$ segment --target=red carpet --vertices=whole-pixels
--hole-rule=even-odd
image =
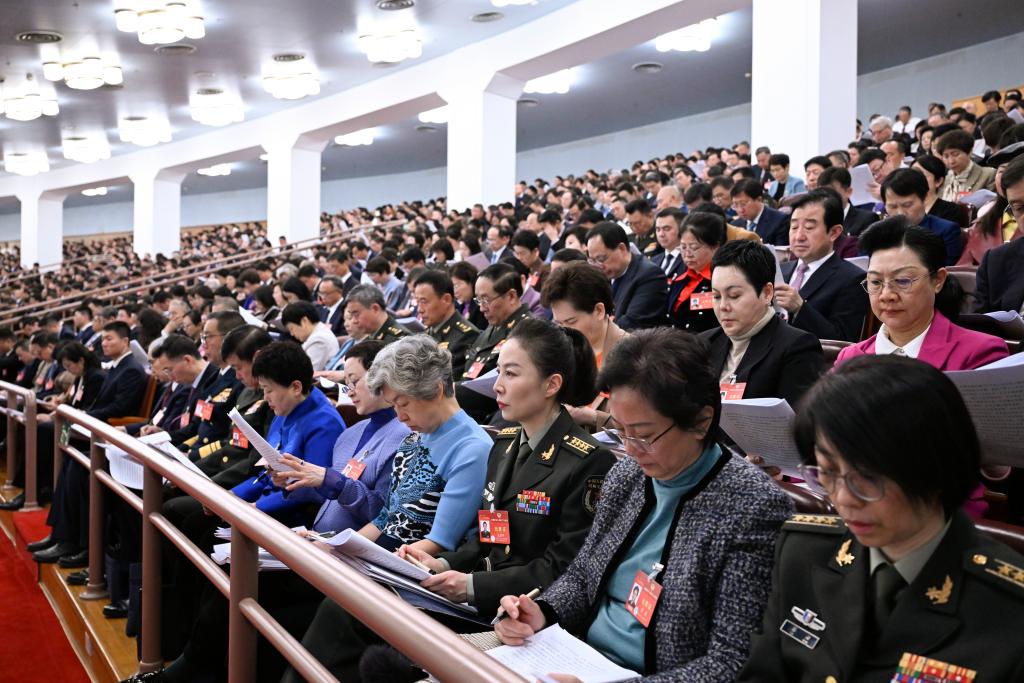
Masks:
[[[49,603],[36,582],[35,565],[31,563],[23,547],[16,549],[8,538],[0,531],[0,590],[0,622],[6,625],[0,643],[0,679],[22,683],[89,683],[89,678],[70,645]],[[46,535],[45,510],[14,514],[14,520],[20,537],[29,541],[38,540]]]

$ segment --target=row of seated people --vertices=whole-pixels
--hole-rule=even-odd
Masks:
[[[351,360],[345,355],[346,380],[354,387],[349,392],[358,408],[358,382],[353,382],[349,371],[370,370],[369,393],[379,392],[386,408],[390,403],[397,419],[421,436],[411,440],[418,445],[405,451],[400,447],[387,454],[395,458],[390,469],[386,466],[380,472],[390,474],[390,481],[379,485],[387,489],[387,495],[380,495],[381,506],[374,516],[372,507],[356,506],[366,514],[344,528],[361,528],[375,540],[383,538],[387,548],[402,544],[411,547],[398,552],[411,554],[425,562],[438,555],[450,564],[433,566],[442,573],[427,582],[447,597],[469,600],[485,613],[496,608],[501,594],[525,592],[530,583],[543,583],[530,576],[528,581],[519,584],[498,583],[484,608],[483,589],[477,586],[491,578],[499,578],[495,568],[499,566],[503,548],[471,540],[477,550],[466,561],[473,560],[473,565],[454,564],[442,551],[456,551],[481,506],[486,509],[491,501],[505,502],[512,512],[520,497],[537,491],[525,488],[534,485],[534,482],[518,487],[516,469],[521,464],[550,462],[556,449],[578,446],[576,456],[599,468],[576,482],[578,489],[570,496],[556,500],[546,488],[544,494],[550,501],[550,508],[563,509],[574,502],[583,506],[584,512],[598,513],[605,502],[613,510],[612,516],[621,515],[626,501],[635,502],[644,499],[629,488],[626,497],[616,501],[607,484],[602,485],[604,471],[615,460],[572,419],[586,414],[585,425],[602,424],[620,431],[626,450],[638,462],[623,460],[655,480],[671,480],[688,472],[690,476],[682,478],[692,486],[733,466],[751,476],[762,477],[757,481],[770,485],[755,469],[722,455],[707,437],[714,423],[714,414],[698,419],[698,414],[680,417],[675,412],[680,396],[686,395],[687,387],[675,385],[665,392],[661,402],[647,397],[660,395],[652,379],[631,364],[622,374],[627,380],[608,379],[599,383],[593,381],[596,362],[592,360],[598,350],[607,363],[602,363],[602,371],[609,374],[617,357],[622,363],[636,364],[647,354],[667,353],[676,363],[692,357],[699,350],[703,370],[718,397],[721,385],[756,350],[750,337],[771,327],[772,337],[764,346],[767,354],[800,351],[801,346],[808,347],[796,362],[780,359],[765,364],[774,366],[777,373],[785,373],[795,392],[790,396],[794,404],[814,381],[822,365],[819,347],[811,334],[799,332],[782,321],[771,310],[775,259],[762,247],[749,240],[732,241],[716,253],[712,264],[713,293],[726,333],[733,322],[761,328],[746,339],[730,338],[720,345],[721,366],[716,363],[714,334],[705,334],[709,343],[691,341],[688,336],[661,331],[616,334],[618,343],[611,348],[596,345],[586,333],[558,332],[558,329],[525,315],[513,320],[507,315],[496,320],[496,327],[509,331],[502,338],[506,342],[489,352],[487,361],[473,360],[501,369],[496,383],[497,406],[502,417],[519,427],[508,427],[501,433],[489,458],[483,457],[480,449],[489,443],[469,436],[481,436],[453,399],[461,389],[448,383],[457,378],[451,370],[451,352],[436,340],[430,341],[425,337],[399,340],[380,353],[398,365],[382,383],[373,383],[373,361],[362,356],[359,365],[354,365],[366,341],[351,347],[350,354],[355,354]],[[342,430],[341,422],[331,410],[324,410],[324,400],[319,389],[312,387],[312,360],[295,344],[279,342],[272,349],[269,335],[254,327],[243,326],[239,315],[221,312],[210,315],[205,329],[206,355],[221,364],[229,363],[239,379],[263,389],[264,421],[260,426],[271,442],[294,455],[292,461],[303,477],[299,480],[315,486],[321,495],[332,491],[324,488],[330,482],[341,506],[346,500],[363,501],[361,494],[343,493],[351,481],[361,481],[371,468],[361,469],[357,477],[342,476],[343,463],[359,458],[367,442],[350,444],[339,452],[329,444]],[[1000,341],[942,326],[942,315],[935,313],[936,293],[944,289],[942,266],[935,268],[935,275],[930,275],[932,260],[941,263],[943,248],[934,234],[916,227],[908,227],[898,219],[882,222],[864,235],[872,260],[880,268],[878,282],[869,277],[867,283],[868,294],[883,301],[910,298],[913,306],[906,306],[922,312],[929,327],[941,327],[944,335],[951,335],[947,357],[934,359],[909,344],[902,352],[945,368],[971,368],[1006,353]],[[187,562],[179,561],[176,568],[168,574],[182,581],[173,592],[178,631],[183,621],[192,630],[183,653],[163,675],[167,680],[196,680],[197,676],[216,671],[223,659],[224,645],[216,641],[225,630],[217,626],[226,618],[226,608],[215,591],[195,590],[196,584],[189,583]],[[283,608],[282,623],[302,623],[305,643],[325,661],[332,661],[332,666],[355,668],[370,636],[332,604],[321,604],[315,593],[302,610],[299,600],[294,599],[301,589],[292,587],[280,592],[267,592],[288,597]],[[203,452],[194,454],[202,467],[213,468],[215,478],[221,477],[220,463],[242,465],[229,481],[238,495],[251,499],[258,507],[290,525],[298,523],[302,514],[307,515],[304,520],[308,524],[309,510],[301,510],[303,498],[290,501],[287,489],[300,487],[289,482],[269,480],[254,464],[257,458],[240,445],[215,444],[203,457]],[[599,268],[585,263],[561,264],[550,274],[544,289],[551,311],[575,312],[606,320],[604,342],[615,323],[607,318],[606,311],[614,311],[613,284],[603,277]],[[511,309],[513,313],[520,310],[519,295],[523,286],[517,271],[506,263],[487,267],[476,280],[476,295],[485,313],[497,303],[499,311]],[[644,632],[641,626],[637,631],[632,621],[622,620],[613,598],[609,598],[607,623],[594,620],[587,631],[588,641],[594,629],[607,628],[605,645],[598,648],[632,668],[653,673],[660,669],[644,660],[643,647],[639,647],[640,659],[623,644],[622,632],[636,631],[631,638],[642,645]],[[182,338],[168,338],[157,350],[171,364],[170,372],[177,384],[198,388],[203,374],[208,374],[208,366],[201,364],[197,348]],[[170,497],[166,513],[202,545],[212,543],[212,531],[218,522],[204,514],[200,505],[184,496]],[[620,554],[616,551],[635,528],[618,528],[617,534],[601,539],[608,554],[576,552],[579,546],[567,554],[556,574],[568,566],[568,559],[604,557],[605,564],[601,567],[576,568],[598,584],[604,582],[610,591],[615,583],[610,562]],[[223,392],[194,391],[183,412],[190,424],[194,417],[198,436],[209,422],[208,428],[212,429],[215,415],[223,414],[233,398]],[[659,470],[662,465],[653,457],[648,461],[644,456],[659,452],[657,445],[663,442],[664,454],[676,456],[682,453],[678,437],[700,435],[691,446],[698,447],[701,460],[708,469],[683,467],[667,473]],[[458,458],[459,449],[447,444],[435,450],[426,435],[444,435],[443,424],[457,432],[455,437],[466,440],[464,459]],[[639,525],[642,520],[660,529],[663,547],[672,519],[654,519],[657,509],[652,500],[653,511],[646,508],[634,510],[633,521]],[[774,513],[759,508],[756,518],[759,523],[774,517],[780,523],[788,510],[777,506],[786,501],[777,490],[764,502]],[[772,543],[748,541],[740,544],[746,547],[759,547],[767,555],[758,563],[767,578]],[[665,647],[674,652],[680,639],[685,644],[694,634],[675,634],[676,625],[665,626],[669,630]],[[592,405],[598,385],[609,393],[604,397],[606,412],[594,410],[592,422],[586,407]],[[977,503],[966,499],[975,492],[979,469],[975,464],[968,479],[972,486],[953,507]],[[892,354],[898,347],[890,349],[864,344],[858,350],[866,355]],[[556,352],[557,345],[542,345],[532,350],[531,335],[550,340],[558,339],[562,353]],[[554,434],[549,445],[536,437],[549,435],[561,414],[562,441]],[[447,573],[457,571],[456,567],[476,568],[476,561],[492,571],[484,571],[482,579],[476,575],[481,572],[462,572],[462,576]],[[531,390],[516,392],[517,376],[521,387],[524,375],[530,375],[537,383]],[[674,362],[661,356],[652,360],[651,368],[664,372]],[[690,501],[686,492],[677,492],[682,498],[670,498],[669,513],[678,513],[680,500]],[[576,600],[586,598],[584,607],[595,607],[592,591],[566,597]],[[617,407],[615,389],[636,379],[631,391],[621,392],[622,405]],[[783,395],[781,377],[773,387],[766,383],[767,396]],[[569,379],[583,389],[579,393],[563,393],[562,386]],[[587,537],[588,524],[574,523],[577,541]],[[889,272],[885,259],[896,258],[901,263],[901,273]],[[717,622],[709,611],[704,617],[707,631],[700,638],[711,638],[711,623]],[[368,313],[383,314],[387,323],[386,309],[379,302],[371,303]],[[435,368],[424,388],[411,380]],[[329,517],[330,503],[325,503],[311,525],[316,530],[318,517]],[[724,596],[713,591],[701,603],[716,604]],[[498,477],[511,474],[511,490],[499,493],[498,481],[508,484],[509,479]],[[506,562],[523,563],[522,558],[511,557],[511,544],[506,542]],[[523,553],[553,545],[535,542],[524,546]],[[540,622],[531,616],[526,625],[532,628],[553,618],[546,614]],[[654,424],[649,417],[662,414],[663,421],[672,420],[664,430],[664,425]],[[693,592],[697,587],[687,586],[678,598],[691,606],[693,601],[687,601],[685,591]],[[688,538],[679,547],[691,548],[691,544],[703,544],[705,541]],[[438,298],[452,307],[453,295],[448,291]],[[186,596],[202,595],[199,604],[190,607]],[[686,370],[680,376],[690,378],[684,384],[692,383],[696,370]],[[554,616],[572,628],[571,614]],[[353,290],[354,303],[363,291],[379,297],[381,292]],[[339,628],[352,631],[355,635],[338,639]],[[334,433],[322,434],[314,446],[313,432],[318,429]],[[741,534],[724,531],[722,538],[736,538],[740,542]],[[196,448],[197,441],[179,440],[185,448]],[[203,437],[199,450],[210,444],[213,434]],[[742,481],[743,495],[748,495],[752,481]],[[528,525],[544,521],[533,517],[521,517]],[[629,564],[625,573],[632,575],[638,568],[636,563]],[[457,516],[450,527],[447,515],[441,514],[450,511]],[[752,630],[748,624],[739,630],[747,638]],[[532,408],[538,410],[538,415],[515,412]],[[742,656],[733,656],[733,664],[738,667],[744,659]],[[274,672],[273,660],[260,671]],[[714,401],[710,399],[703,405],[713,413]],[[711,514],[717,519],[726,513],[716,508]],[[592,538],[600,527],[595,523],[588,532]],[[717,590],[721,587],[702,585],[700,591]],[[673,341],[696,347],[673,348]],[[476,486],[465,484],[466,480],[477,476]],[[889,473],[872,463],[871,471]],[[334,475],[327,476],[327,466],[333,464]],[[672,624],[690,621],[686,618],[672,619]],[[240,448],[241,454],[225,451],[226,448]],[[727,468],[713,466],[716,463],[733,463]],[[539,560],[544,567],[554,562],[550,559]],[[563,413],[562,403],[575,404]],[[835,520],[822,524],[831,528],[838,524]],[[315,417],[303,422],[302,415],[314,414]],[[726,556],[708,562],[726,563]],[[902,272],[913,267],[922,274]],[[520,604],[529,606],[528,598],[520,598]],[[173,635],[175,623],[164,630]],[[557,291],[561,285],[565,293],[560,299]],[[116,358],[119,349],[109,349],[111,355]],[[483,503],[477,498],[477,492],[483,490]],[[1012,565],[1013,556],[1001,555]],[[707,665],[719,665],[717,660],[708,660]],[[648,341],[647,347],[630,348]],[[579,353],[590,362],[580,363]],[[518,448],[509,440],[518,437]],[[596,634],[593,642],[600,643],[600,633]],[[509,610],[517,622],[516,609]],[[263,342],[267,346],[249,350]],[[514,464],[511,457],[513,450],[517,453]],[[197,398],[204,392],[209,400]],[[225,328],[237,324],[234,332]],[[481,474],[486,462],[488,474]],[[872,248],[873,239],[877,239],[877,248]],[[431,363],[431,353],[439,357]],[[516,636],[506,634],[511,643]],[[685,665],[669,656],[669,661]],[[899,275],[907,276],[909,286]],[[721,572],[711,571],[712,576],[719,576]],[[868,498],[878,494],[869,490]],[[446,523],[440,527],[438,516]],[[696,458],[683,463],[692,465]],[[418,463],[430,476],[419,470]],[[420,290],[419,280],[413,289]],[[513,524],[513,535],[519,533]],[[928,286],[914,287],[919,282]],[[664,557],[660,552],[651,557]],[[677,438],[665,439],[666,434]],[[689,549],[684,555],[693,556]],[[631,589],[628,584],[623,595]],[[631,408],[640,411],[630,414]],[[371,522],[372,528],[362,525]],[[183,350],[175,351],[176,344]],[[925,310],[925,301],[931,307]],[[569,327],[571,320],[563,321]],[[564,530],[557,533],[560,539]]]

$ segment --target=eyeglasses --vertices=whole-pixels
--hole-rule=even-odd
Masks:
[[[873,502],[883,499],[885,488],[883,479],[852,470],[844,475],[816,466],[803,465],[798,468],[805,479],[812,488],[833,498],[841,480],[850,493],[857,498],[865,502]]]
[[[921,275],[911,278],[896,278],[889,280],[885,280],[878,278],[869,278],[862,281],[860,286],[868,293],[874,295],[880,294],[886,285],[893,291],[905,293],[910,291],[914,284],[919,280],[934,273],[930,272],[925,275]]]
[[[650,453],[654,451],[654,444],[666,434],[674,428],[676,424],[672,423],[663,431],[657,436],[650,440],[636,437],[632,437],[626,436],[622,430],[611,428],[606,428],[605,432],[617,440],[623,447],[632,446],[636,451],[644,453]]]
[[[504,295],[496,295],[490,298],[480,297],[475,297],[474,300],[478,305],[481,309],[488,308],[496,301]]]
[[[600,256],[588,258],[588,262],[592,265],[602,265],[606,263],[610,255],[606,254]]]
[[[684,253],[688,253],[693,254],[698,252],[706,246],[702,244],[692,245],[687,245],[680,242],[680,251]]]
[[[222,337],[224,335],[218,334],[208,334],[204,332],[200,334],[200,341],[205,343],[210,338]]]

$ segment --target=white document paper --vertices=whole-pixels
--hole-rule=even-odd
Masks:
[[[855,257],[846,258],[845,260],[857,266],[862,270],[866,272],[868,268],[870,257],[868,256],[857,256]]]
[[[257,452],[261,455],[267,466],[278,472],[290,473],[294,471],[281,462],[282,457],[280,452],[272,446],[246,421],[236,407],[229,412],[229,417],[242,433]]]
[[[976,370],[956,371],[946,373],[958,388],[971,415],[978,433],[983,461],[987,463],[1024,467],[1024,449],[1020,448],[1024,440],[1024,382],[1024,354],[1014,354]]]
[[[875,198],[871,195],[869,187],[875,181],[868,165],[862,164],[850,168],[852,194],[850,198],[850,203],[855,206],[876,202]]]
[[[352,529],[347,529],[331,537],[323,539],[322,542],[333,547],[337,553],[360,559],[417,581],[421,581],[429,577],[429,573],[379,546]]]
[[[980,208],[997,197],[996,193],[983,188],[959,198],[957,203],[968,205],[976,208]]]
[[[496,399],[496,394],[494,387],[498,375],[498,371],[496,368],[475,379],[467,380],[462,383],[465,388],[470,389],[489,398]]]
[[[206,480],[211,478],[204,472],[193,462],[189,458],[186,454],[180,451],[169,442],[156,446],[156,449],[169,456],[187,469],[200,476]]]
[[[407,317],[396,319],[396,322],[415,334],[416,333],[425,332],[426,328],[418,318],[414,316]]]
[[[802,462],[791,432],[791,427],[795,414],[786,400],[775,398],[723,401],[720,422],[721,429],[748,455],[757,455],[763,458],[766,465],[772,465],[780,468],[784,474],[800,476],[798,467]]]
[[[134,339],[130,341],[130,349],[133,356],[138,363],[144,368],[149,368],[150,366],[148,355],[139,343],[138,341]]]
[[[565,673],[574,675],[585,683],[615,683],[636,678],[640,674],[615,664],[595,649],[567,632],[561,626],[556,624],[536,633],[520,646],[502,646],[485,651],[488,655],[529,680],[550,673]]]
[[[349,555],[336,554],[335,557],[357,571],[374,580],[403,590],[416,596],[414,605],[421,606],[424,600],[444,608],[445,613],[455,613],[461,616],[474,617],[478,610],[467,603],[455,603],[423,587],[416,581],[372,563]]]

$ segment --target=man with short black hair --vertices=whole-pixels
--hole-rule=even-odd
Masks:
[[[1024,306],[1024,239],[1016,239],[986,252],[977,271],[977,286],[975,294],[975,311],[982,313],[1001,311],[1021,311]],[[1018,225],[1024,225],[1024,155],[1019,155],[1006,165],[1001,176],[1001,183],[1008,205],[1007,209],[1013,215]]]
[[[905,216],[911,225],[916,225],[936,233],[943,239],[947,254],[946,265],[956,264],[963,249],[963,243],[960,226],[952,222],[927,213],[924,201],[928,193],[927,181],[922,173],[913,169],[898,169],[889,175],[881,186],[881,193],[888,215],[892,216],[899,215]]]
[[[652,263],[664,272],[668,283],[685,271],[687,267],[683,260],[680,246],[681,236],[681,226],[687,215],[679,208],[666,208],[659,212],[655,220],[655,231],[657,241],[663,252],[651,258]]]
[[[514,234],[510,244],[513,253],[518,261],[530,271],[527,280],[530,287],[539,293],[551,268],[545,263],[541,257],[541,247],[539,237],[532,231],[521,229]]]
[[[627,204],[625,208],[631,232],[629,239],[641,254],[649,258],[662,251],[656,240],[651,205],[646,200],[638,199]]]
[[[844,215],[843,222],[844,231],[849,235],[858,236],[870,225],[878,220],[878,216],[871,211],[852,206],[849,199],[852,195],[852,177],[848,169],[833,166],[824,170],[817,180],[820,187],[830,187],[838,193],[842,202]]]
[[[803,180],[790,175],[790,157],[783,153],[771,154],[769,161],[769,169],[773,179],[767,192],[776,202],[784,197],[805,192],[806,188]]]
[[[982,96],[982,102],[986,110],[986,113],[990,113],[998,111],[1000,107],[1000,103],[1002,100],[1002,94],[997,90],[992,90],[985,92]]]
[[[498,262],[516,258],[508,247],[512,234],[511,229],[504,227],[492,226],[486,230],[487,245],[490,251],[490,264],[498,263]]]
[[[314,305],[305,301],[296,301],[286,305],[281,314],[281,322],[293,338],[299,342],[312,363],[314,371],[320,371],[325,369],[328,361],[338,352],[339,348],[337,337],[325,323],[320,321],[320,313]]]
[[[456,310],[453,282],[447,273],[437,270],[428,270],[417,278],[414,287],[414,295],[419,316],[426,328],[426,333],[438,341],[440,347],[445,348],[451,353],[453,377],[461,377],[465,368],[467,352],[480,334],[480,330],[471,324]]]
[[[330,275],[323,278],[319,284],[320,289],[318,297],[319,303],[318,311],[320,320],[328,326],[335,337],[345,335],[343,312],[344,283],[340,277]]]
[[[393,274],[388,260],[383,255],[371,258],[366,267],[365,271],[370,279],[383,295],[387,310],[396,311],[404,307],[408,298],[408,289],[405,283]]]
[[[758,182],[748,179],[735,184],[730,193],[738,217],[746,222],[746,229],[756,233],[765,243],[773,245],[787,245],[789,238],[789,217],[782,212],[771,208],[765,205],[763,189]]]
[[[590,262],[600,268],[610,280],[612,286],[616,315],[615,321],[622,329],[629,330],[664,325],[667,306],[667,279],[660,268],[641,256],[633,253],[624,230],[616,223],[602,222],[587,233],[587,248]]]

